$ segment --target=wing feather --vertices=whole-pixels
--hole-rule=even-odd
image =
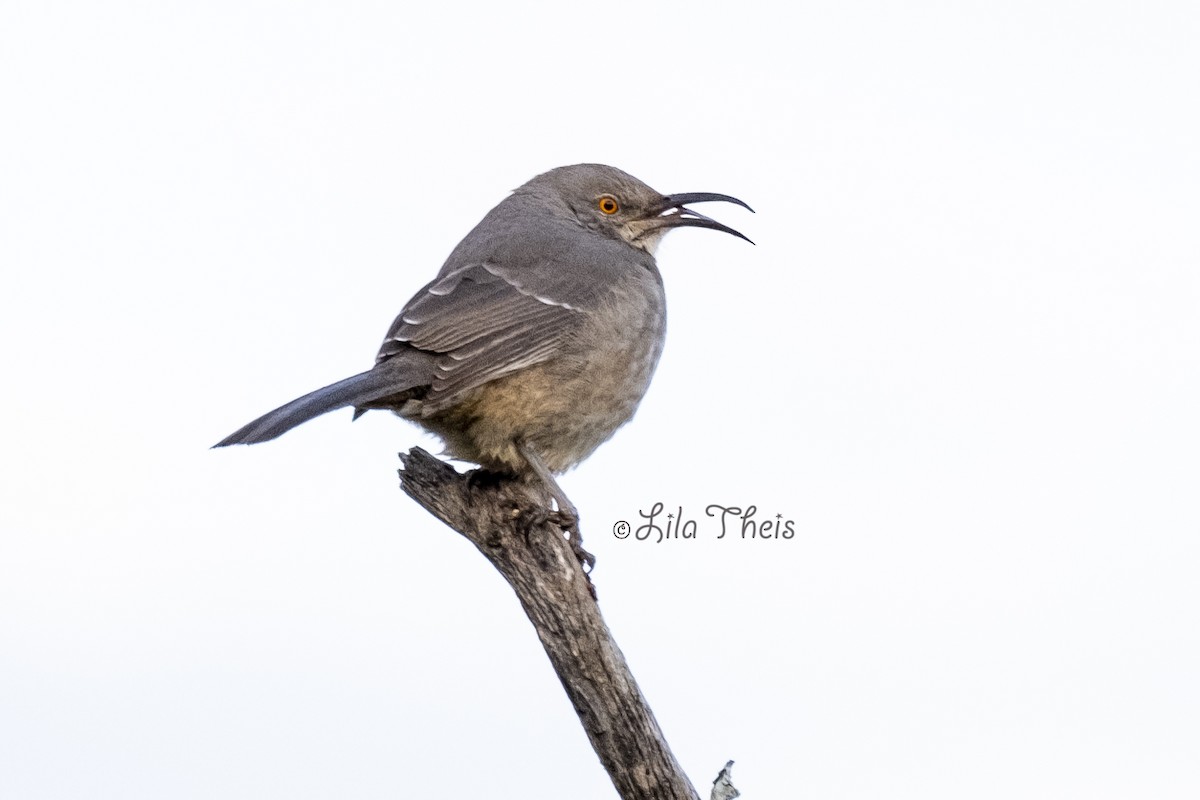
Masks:
[[[496,208],[454,251],[439,275],[409,302],[391,326],[377,357],[378,364],[412,348],[437,356],[423,410],[427,415],[450,406],[462,393],[508,374],[548,360],[584,325],[586,318],[618,284],[622,271],[645,268],[656,272],[652,257],[639,255],[631,262],[628,246],[604,236],[581,236],[577,224],[521,212],[507,201]]]
[[[376,361],[383,362],[409,347],[439,355],[429,394],[424,401],[426,414],[451,405],[456,397],[473,388],[552,357],[561,341],[583,322],[581,311],[543,300],[521,291],[502,277],[488,270],[485,264],[468,265],[434,281],[412,300],[393,324]]]

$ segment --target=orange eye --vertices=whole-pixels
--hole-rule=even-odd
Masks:
[[[609,215],[615,214],[619,209],[617,201],[610,196],[602,196],[598,203],[598,207],[604,214]]]

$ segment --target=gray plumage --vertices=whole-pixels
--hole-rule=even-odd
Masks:
[[[301,397],[246,425],[215,446],[263,442],[330,410],[353,405],[357,415],[369,409],[389,409],[441,436],[451,455],[499,471],[542,478],[564,512],[575,513],[551,476],[578,464],[634,414],[657,364],[665,335],[665,296],[653,253],[663,234],[678,226],[706,227],[746,238],[736,231],[684,207],[682,203],[720,200],[749,206],[730,196],[704,193],[664,196],[621,170],[601,165],[576,165],[552,170],[532,179],[495,207],[455,248],[436,277],[408,302],[389,330],[372,369]]]

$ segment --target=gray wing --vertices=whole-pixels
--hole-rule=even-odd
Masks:
[[[453,403],[462,393],[503,376],[550,359],[582,325],[589,306],[577,306],[554,295],[534,293],[493,264],[469,264],[450,271],[428,286],[407,305],[393,324],[376,359],[379,364],[410,348],[436,354],[430,392],[424,399],[424,413],[432,413]]]
[[[454,270],[430,284],[407,305],[390,329],[376,361],[381,363],[410,347],[437,355],[430,393],[423,399],[426,414],[444,408],[465,391],[550,358],[560,343],[582,323],[580,310],[522,292],[519,287],[489,269],[489,264],[469,264]]]
[[[584,326],[588,313],[599,307],[629,269],[656,269],[650,255],[631,256],[632,247],[585,231],[577,225],[521,214],[520,198],[512,197],[492,211],[456,248],[437,278],[411,299],[392,325],[377,357],[378,364],[414,348],[434,355],[434,373],[423,405],[426,415],[451,405],[462,393],[503,376],[549,359]]]

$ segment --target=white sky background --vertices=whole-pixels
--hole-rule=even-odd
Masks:
[[[672,315],[664,362],[636,419],[562,483],[582,512],[603,610],[675,752],[702,794],[727,758],[745,798],[1196,798],[1200,744],[1200,14],[1193,3],[828,4],[765,9],[729,4],[483,5],[42,3],[6,1],[0,12],[0,339],[3,349],[0,576],[0,798],[613,797],[613,792],[513,595],[481,556],[397,490],[395,452],[437,443],[391,415],[334,413],[267,445],[210,452],[211,443],[283,401],[369,366],[390,320],[488,208],[538,171],[583,160],[616,164],[664,192],[713,191],[742,196],[759,214],[713,204],[704,210],[749,234],[758,247],[709,231],[675,232],[659,251]],[[750,505],[795,522],[792,541],[716,541],[706,504]],[[658,502],[700,522],[698,540],[656,544],[614,540],[610,527]]]

